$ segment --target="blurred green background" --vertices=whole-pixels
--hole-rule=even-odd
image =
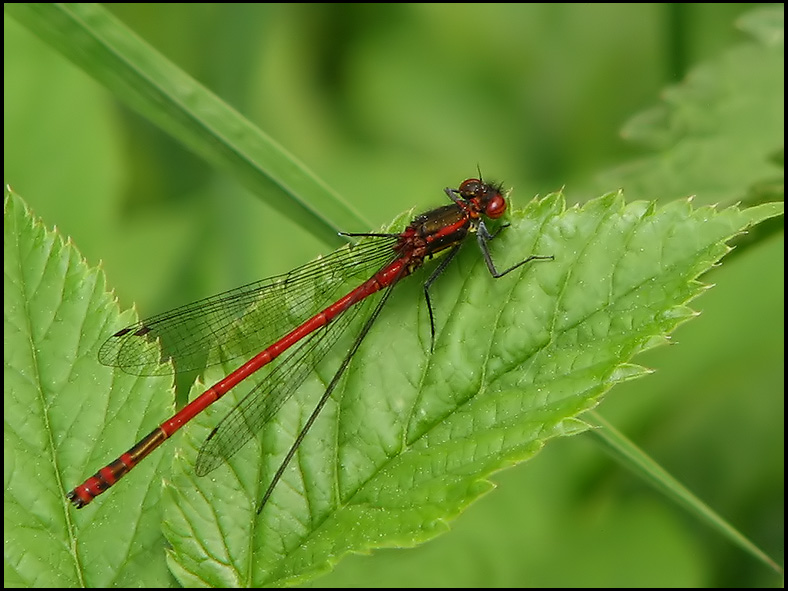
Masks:
[[[250,5],[106,5],[112,12],[148,42],[276,139],[356,208],[369,223],[368,231],[408,208],[425,209],[445,201],[442,188],[481,172],[512,187],[515,204],[564,187],[570,203],[597,196],[599,172],[650,152],[621,140],[619,131],[630,117],[656,104],[665,86],[679,83],[695,64],[714,59],[749,39],[734,27],[735,19],[753,4],[553,5]],[[6,15],[4,19],[4,178],[47,224],[70,236],[92,265],[101,261],[124,308],[134,303],[147,315],[293,267],[327,248],[115,100],[111,94]],[[375,551],[371,557],[350,556],[318,584],[334,586],[775,586],[778,577],[619,467],[587,435],[553,442],[531,462],[494,476],[500,486],[455,521],[451,532],[417,549]],[[704,314],[675,333],[680,346],[657,349],[635,360],[659,371],[651,377],[614,388],[599,411],[742,532],[782,563],[784,548],[784,369],[783,238],[781,233],[708,277],[718,286],[691,304]],[[687,195],[656,193],[637,198],[672,199]],[[699,203],[718,199],[697,189]]]

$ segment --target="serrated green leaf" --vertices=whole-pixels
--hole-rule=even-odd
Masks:
[[[194,478],[192,468],[199,444],[227,407],[206,414],[188,431],[186,448],[176,463],[173,485],[166,488],[165,532],[173,547],[167,560],[182,584],[261,586],[300,583],[327,570],[346,553],[419,544],[447,530],[449,521],[493,486],[486,478],[495,471],[532,457],[550,438],[575,433],[585,427],[578,417],[593,407],[612,385],[646,372],[629,362],[635,354],[664,339],[680,323],[693,316],[685,304],[706,289],[695,279],[728,251],[725,241],[754,223],[782,212],[782,204],[769,204],[746,210],[693,208],[687,199],[658,208],[645,202],[624,203],[623,195],[614,193],[565,211],[561,195],[551,195],[512,215],[511,225],[494,244],[494,255],[502,268],[530,254],[553,254],[556,260],[532,263],[510,277],[492,280],[473,245],[468,245],[434,288],[437,331],[434,352],[429,354],[429,332],[419,280],[403,281],[359,351],[337,392],[307,436],[260,517],[254,512],[266,486],[344,353],[330,354],[318,372],[282,410],[257,445],[249,445],[207,479]],[[218,370],[207,377],[218,380]]]
[[[460,550],[457,555],[452,554],[455,559],[445,561],[443,570],[431,569],[427,572],[427,568],[417,568],[418,574],[411,575],[420,582],[421,585],[426,578],[441,585],[448,577],[454,577],[452,580],[456,581],[474,580],[473,581],[484,581],[484,584],[494,584],[489,581],[512,581],[504,577],[520,577],[513,580],[532,582],[540,576],[539,571],[541,571],[543,577],[545,573],[563,578],[561,580],[580,581],[580,584],[587,584],[587,580],[598,580],[600,570],[610,577],[612,575],[613,580],[623,581],[626,586],[633,576],[644,577],[642,580],[655,580],[649,577],[657,577],[657,580],[666,580],[662,577],[667,574],[668,580],[676,580],[674,577],[685,577],[678,580],[702,581],[703,579],[698,573],[703,572],[706,577],[720,576],[722,570],[727,571],[726,576],[736,569],[724,559],[713,562],[717,565],[717,569],[705,569],[706,564],[701,557],[706,556],[706,546],[698,553],[698,546],[685,545],[693,539],[693,532],[697,529],[688,527],[682,535],[670,536],[670,543],[663,543],[666,540],[659,535],[665,533],[664,526],[670,529],[670,519],[661,519],[666,513],[661,513],[650,505],[641,514],[651,516],[642,521],[637,517],[637,529],[624,529],[622,533],[621,526],[621,515],[625,521],[633,516],[630,502],[632,498],[628,493],[626,503],[616,502],[615,496],[605,495],[605,500],[616,507],[613,522],[605,521],[604,529],[608,534],[604,544],[596,544],[598,531],[592,533],[593,550],[588,547],[589,539],[583,540],[582,525],[572,521],[579,516],[571,508],[563,507],[560,515],[550,514],[551,504],[544,505],[525,505],[521,515],[516,515],[521,519],[506,517],[508,511],[513,511],[509,508],[504,508],[504,503],[500,502],[501,497],[497,496],[495,499],[497,511],[488,513],[488,519],[492,516],[492,520],[487,522],[498,524],[498,528],[482,525],[481,537],[488,536],[485,541],[489,543],[479,542],[479,532],[471,533],[474,537],[471,544],[467,544],[463,555],[462,548],[456,548],[464,543],[456,540],[463,540],[461,532],[456,532],[453,537],[441,541],[445,548],[454,544],[453,550]],[[710,453],[714,459],[711,464],[718,458],[726,463],[726,469],[716,472],[719,474],[736,474],[736,478],[728,477],[726,486],[721,486],[719,490],[725,489],[725,497],[714,499],[722,502],[723,507],[726,502],[741,506],[739,502],[743,498],[749,499],[750,509],[746,513],[745,523],[760,524],[749,531],[758,536],[758,533],[771,532],[774,524],[769,520],[774,513],[779,514],[782,499],[782,478],[778,466],[781,466],[778,452],[775,455],[760,458],[754,462],[744,450],[750,447],[743,444],[745,441],[751,444],[760,440],[760,427],[756,428],[756,432],[741,430],[740,425],[736,421],[736,432],[739,437],[729,438],[727,431],[723,431],[717,439],[711,437],[713,430],[717,427],[716,421],[711,421],[713,424],[706,432],[696,431],[694,444],[702,447],[704,444],[709,445]],[[682,361],[685,365],[691,365],[702,373],[705,367],[708,368],[707,375],[714,375],[718,382],[723,381],[729,384],[736,381],[731,374],[742,368],[719,368],[719,350],[723,342],[718,336],[725,333],[722,327],[726,327],[730,337],[730,331],[740,329],[742,339],[748,339],[752,342],[758,341],[758,346],[747,346],[747,353],[741,356],[737,350],[736,358],[746,363],[761,356],[771,362],[765,372],[758,363],[752,363],[747,368],[746,376],[736,375],[741,379],[739,386],[741,386],[740,393],[750,392],[749,387],[753,392],[774,391],[775,384],[778,389],[781,380],[779,380],[779,372],[776,374],[773,371],[775,364],[779,367],[779,359],[772,358],[769,354],[774,350],[768,349],[771,347],[777,348],[777,344],[774,340],[774,332],[778,333],[779,343],[783,339],[779,336],[779,330],[774,330],[767,335],[766,343],[763,342],[763,335],[757,332],[758,326],[751,326],[743,318],[758,319],[759,314],[753,314],[754,307],[748,298],[750,295],[742,296],[738,309],[732,301],[728,311],[733,313],[716,317],[716,321],[709,316],[706,317],[706,326],[712,326],[712,336],[710,338],[716,340],[703,348],[704,354],[699,357],[688,357],[686,347],[679,348],[684,353],[673,354],[674,359],[678,359],[681,367]],[[440,154],[442,154],[443,160],[430,159],[430,166],[427,168],[433,172],[442,166],[465,166],[461,162],[467,157],[468,145],[474,144],[482,148],[481,144],[476,144],[478,125],[467,125],[468,121],[479,123],[481,120],[486,122],[480,126],[488,130],[500,129],[501,126],[491,125],[486,118],[478,116],[479,113],[497,113],[498,117],[505,119],[504,126],[509,126],[511,129],[523,129],[523,126],[511,126],[511,108],[497,108],[501,104],[480,101],[478,96],[471,94],[465,99],[475,106],[478,104],[479,111],[468,110],[456,105],[452,107],[453,113],[442,113],[436,120],[442,121],[442,125],[428,127],[433,133],[422,129],[417,130],[421,140],[422,149],[416,153],[428,153],[429,149],[423,149],[423,144],[430,145],[429,142],[440,142]],[[631,198],[635,190],[639,190],[642,197],[653,198],[668,198],[673,196],[666,194],[666,188],[678,186],[680,190],[677,195],[699,193],[702,199],[707,199],[709,183],[715,191],[720,188],[717,185],[720,178],[718,177],[718,171],[725,169],[731,164],[729,158],[721,161],[705,157],[704,166],[662,166],[662,174],[652,174],[655,168],[644,166],[640,170],[649,181],[626,186],[628,195]],[[581,92],[563,92],[563,96],[572,95],[576,107],[581,106],[581,114],[593,110],[595,113],[603,112],[602,121],[604,121],[604,112],[606,107],[617,103],[618,98],[626,96],[627,92],[639,87],[648,89],[650,93],[649,76],[639,77],[636,83],[622,87],[618,82],[620,82],[620,69],[616,68],[607,72],[612,78],[618,77],[618,81],[601,76],[592,68],[587,70],[594,75],[588,77],[580,77],[585,82],[577,87]],[[382,159],[374,155],[374,150],[370,151],[369,137],[375,137],[375,122],[370,119],[365,120],[370,124],[369,129],[366,129],[363,151],[369,157],[368,161],[362,158],[359,166],[359,154],[355,153],[349,157],[337,156],[330,166],[323,165],[324,169],[332,168],[335,171],[341,167],[346,172],[339,175],[346,178],[353,178],[363,186],[368,187],[386,186],[386,183],[379,183],[379,174],[371,184],[367,177],[362,181],[358,181],[360,172],[363,175],[363,170],[375,167],[368,165],[373,161],[380,162],[385,160],[389,174],[400,180],[403,170],[407,170],[408,178],[412,181],[419,173],[414,167],[402,166],[402,160],[392,156],[397,150],[392,150],[391,142],[383,141],[376,144],[386,146],[386,157]],[[55,113],[60,105],[73,119],[73,110],[70,109],[67,97],[63,103],[62,85],[55,83],[42,91],[39,90],[27,95],[20,101],[31,110],[26,117],[19,117],[19,110],[10,113],[9,121],[16,121],[18,124],[21,119],[29,123],[26,127],[24,124],[20,128],[23,132],[22,136],[17,135],[11,140],[16,147],[20,145],[20,140],[28,137],[28,129],[39,129],[39,135],[49,137],[52,128],[48,115]],[[679,381],[673,383],[673,391],[687,396],[691,403],[686,406],[684,404],[677,405],[677,408],[673,408],[674,416],[681,415],[683,419],[685,412],[693,413],[692,404],[699,405],[712,399],[714,408],[703,408],[701,411],[697,406],[694,409],[705,418],[719,411],[722,406],[717,404],[719,394],[724,394],[725,388],[718,388],[713,384],[714,396],[699,396],[699,391],[696,389],[700,380],[697,379],[699,371],[683,375],[680,367],[673,367],[669,373]],[[64,164],[60,153],[54,161],[46,155],[51,147],[69,145],[69,152],[79,153],[77,145],[70,142],[72,130],[66,134],[65,138],[56,141],[50,141],[31,146],[22,141],[23,149],[16,151],[29,155],[30,167],[39,175],[42,168],[41,163],[44,162],[44,167],[47,172],[46,177],[52,179],[52,182],[64,187],[62,175],[59,175],[57,169],[64,167],[70,171],[75,167]],[[315,122],[309,118],[310,110],[292,107],[305,99],[314,105],[326,105],[326,97],[330,102],[332,99],[331,91],[321,96],[304,93],[304,96],[298,94],[303,87],[283,84],[280,88],[280,95],[285,97],[283,102],[279,102],[287,107],[279,110],[285,119],[289,116],[301,122],[310,132],[308,141],[310,144],[328,145],[324,138],[315,142],[312,133],[315,129],[311,126]],[[506,177],[511,178],[512,175],[528,175],[528,170],[532,171],[541,168],[545,162],[538,158],[522,157],[522,150],[512,150],[513,142],[511,137],[508,140],[506,134],[497,137],[495,142],[488,142],[485,144],[497,147],[499,156],[506,155],[511,159],[508,162],[530,162],[531,169],[505,165],[506,158],[481,157],[483,166],[485,162],[497,162],[502,173],[505,168]],[[560,519],[563,519],[565,526],[571,522],[571,534],[563,538],[559,536],[550,536],[549,540],[539,539],[539,544],[530,544],[528,547],[528,560],[517,560],[516,551],[507,554],[507,550],[521,547],[519,544],[512,544],[512,536],[517,536],[518,541],[524,538],[518,528],[533,522],[540,522],[547,529],[561,527]],[[405,142],[394,142],[407,146],[407,150],[412,151],[413,130],[402,124],[407,118],[389,116],[392,113],[386,108],[380,109],[381,102],[361,100],[357,94],[353,94],[352,87],[348,87],[349,92],[347,96],[350,100],[343,103],[348,109],[361,104],[371,108],[370,113],[387,113],[383,119],[390,126],[392,125],[400,133],[396,137],[405,139]],[[749,142],[740,142],[740,134],[765,133],[764,138],[771,137],[773,130],[782,127],[768,128],[763,130],[749,130],[745,125],[735,125],[733,120],[725,123],[732,123],[726,128],[726,133],[716,143],[727,146],[730,152],[733,152],[735,162],[739,157],[750,158],[750,150],[745,150],[741,147]],[[582,31],[597,31],[589,40],[580,36],[569,35],[584,47],[584,53],[594,57],[602,47],[610,49],[613,47],[609,43],[599,41],[609,41],[609,37],[606,37],[604,26],[610,26],[610,20],[599,16],[596,17],[601,19],[597,23],[599,27],[588,27],[588,18],[563,19],[565,21],[582,21]],[[304,54],[304,50],[309,51],[310,46],[297,39],[289,47],[290,50],[295,49],[289,57],[286,54],[289,48],[276,45],[273,54],[284,57],[283,64],[297,65],[297,68],[290,68],[291,71],[300,73],[302,71],[306,73],[311,71],[310,68],[303,69],[301,66],[305,64],[315,63],[309,60],[309,54]],[[741,263],[738,268],[749,267],[749,273],[745,273],[744,276],[753,281],[760,280],[761,277],[777,277],[777,283],[758,284],[761,294],[773,292],[777,285],[782,286],[781,280],[782,265],[774,273],[768,268],[768,263],[765,269],[763,265],[760,268],[754,268],[751,260],[749,263]],[[420,110],[417,112],[425,114],[429,112],[429,108],[425,112],[422,104],[424,98],[430,95],[431,90],[437,90],[432,94],[437,97],[437,102],[440,107],[446,104],[444,90],[452,85],[444,84],[437,78],[432,81],[437,88],[426,87],[426,91],[423,85],[417,85],[423,92],[411,94],[416,102],[411,105]],[[542,140],[539,140],[539,135],[531,137],[533,133],[538,132],[539,126],[535,128],[528,126],[529,145],[536,146],[539,154],[555,155],[550,150],[555,151],[552,134],[556,129],[550,126],[542,129]],[[776,42],[782,43],[782,6],[774,8],[780,18],[773,18],[773,26],[763,27],[760,24],[757,31],[751,27],[747,28],[764,42],[774,39]],[[692,19],[685,19],[681,26],[684,31],[690,31],[693,39],[706,38],[710,30],[704,26],[700,26],[700,21],[708,20],[703,16],[711,13],[694,11]],[[753,105],[752,97],[746,96],[747,93],[762,93],[763,89],[759,85],[751,88],[748,84],[728,83],[727,90],[731,93],[731,97],[739,101],[739,105]],[[591,145],[593,148],[590,148],[595,154],[599,154],[600,143],[589,139],[595,137],[585,125],[572,126],[575,129],[575,137],[581,138],[580,141],[587,151]],[[730,194],[735,194],[738,199],[742,195],[748,182],[750,182],[752,169],[742,165],[740,170],[745,176],[737,183],[735,177],[732,183],[725,187]],[[405,570],[401,565],[409,560],[424,561],[426,557],[436,556],[432,551],[436,544],[417,553],[410,553],[410,559],[404,557],[405,553],[396,553],[400,558],[396,559],[398,566],[396,568],[398,574]],[[616,551],[616,545],[619,542],[622,552],[638,548],[641,550],[640,563],[636,554],[627,554],[628,568],[621,568],[620,561],[598,560],[599,555],[621,557]],[[518,79],[518,73],[521,71],[521,61],[519,57],[523,53],[507,51],[509,61],[517,70],[509,70],[509,74],[496,76],[497,79],[515,80]],[[394,553],[379,553],[378,561],[364,561],[367,569],[375,575],[369,580],[381,581],[378,570]],[[370,18],[375,18],[371,13],[367,13],[367,20],[355,20],[353,27],[349,31],[351,33],[345,40],[346,47],[359,48],[356,38],[353,36],[353,30],[364,31]],[[765,192],[767,202],[782,199],[782,177],[769,184]],[[210,36],[214,44],[222,42],[222,31],[232,31],[229,36],[235,33],[233,25],[236,23],[229,23],[225,13],[222,14],[222,22],[217,22],[216,30],[218,33],[217,37]],[[582,115],[578,117],[578,111],[567,111],[566,109],[557,111],[564,114],[552,120],[560,120],[563,126],[568,121],[598,121],[593,117],[583,117]],[[495,43],[487,45],[488,59],[494,61],[494,68],[505,68],[506,59],[500,59],[500,48]],[[404,95],[407,101],[407,93],[400,94],[396,92],[387,91],[384,85],[378,85],[379,93],[394,106],[401,105]],[[664,424],[662,418],[667,409],[672,407],[670,396],[662,396],[660,399],[664,402],[656,420],[667,429],[670,429],[671,440],[675,434],[675,424]],[[781,308],[771,307],[761,313],[760,317],[768,317],[772,325],[782,328]],[[582,94],[584,90],[600,83],[609,89],[616,89],[609,92],[610,96],[599,98],[597,95]],[[469,65],[461,61],[454,65],[449,61],[442,61],[445,67],[442,70],[451,72],[463,72],[467,74]],[[736,464],[736,452],[740,451],[741,455],[747,455],[744,465],[753,467],[743,478],[739,468],[732,469]],[[566,476],[567,482],[565,483],[568,492],[579,479],[585,485],[587,476],[583,469],[573,476]],[[288,30],[288,25],[301,25],[300,19],[280,20],[277,23],[277,31]],[[445,31],[445,15],[434,13],[432,19],[432,26],[438,23],[436,30]],[[596,503],[592,495],[583,495],[579,503],[583,512]],[[667,342],[666,336],[658,335],[643,343],[643,348]],[[554,566],[565,562],[565,550],[572,555],[572,563],[575,568],[563,570]],[[783,85],[783,67],[780,66],[772,78],[771,83],[780,87]],[[666,558],[658,554],[664,550],[673,559],[669,569],[663,568],[660,558]],[[14,77],[8,87],[13,89],[26,86],[24,77]],[[559,56],[550,52],[544,55],[549,55],[555,68],[551,67],[560,77],[561,63],[555,59]],[[411,89],[413,77],[409,75],[400,79],[407,84],[394,84],[394,87]],[[539,85],[539,84],[529,85],[537,89],[549,89],[551,100],[554,97],[555,84]],[[277,131],[282,137],[291,137],[292,127],[282,126]],[[201,30],[190,24],[182,28],[185,33],[197,37],[196,32]],[[705,151],[690,152],[690,163],[697,164],[692,158],[709,156]],[[402,52],[396,49],[396,44],[391,44],[387,36],[384,41],[391,49],[393,55],[401,56]],[[568,174],[571,178],[572,171],[559,172],[558,183],[550,183],[553,185],[563,183]],[[326,55],[320,51],[326,47],[325,44],[316,44],[312,49],[313,55]],[[37,68],[26,61],[19,71],[29,73]],[[221,55],[222,69],[231,64],[233,60],[226,55]],[[18,46],[9,45],[10,50],[5,53],[8,56],[19,55]],[[605,182],[598,191],[620,186],[618,181],[612,181],[613,185]],[[743,275],[732,269],[724,271],[726,277],[740,277]],[[149,21],[155,20],[159,25],[160,30],[167,30],[167,20],[148,19]],[[540,109],[537,113],[530,109],[526,112],[537,120],[544,115]],[[622,30],[628,30],[628,34],[637,36],[642,31],[648,32],[649,29],[632,30],[623,27]],[[670,149],[663,155],[666,161],[670,161],[675,156],[675,152]],[[657,525],[656,530],[648,529],[648,535],[642,536],[643,528],[650,524]],[[777,477],[779,482],[772,486],[772,470],[778,469]],[[383,68],[383,76],[391,83],[390,68]],[[503,36],[509,38],[520,38],[536,39],[533,35]],[[68,226],[62,217],[52,217],[50,220],[57,221],[58,224]],[[637,536],[639,543],[647,539],[645,547],[631,542],[632,537]],[[746,396],[747,404],[742,407],[747,408],[748,405],[752,408],[761,406],[759,404],[750,404],[751,396]],[[377,48],[373,45],[371,54],[369,51],[362,51],[361,55],[381,55],[375,52]],[[354,51],[345,52],[350,58],[349,63],[353,63],[357,53]],[[57,75],[54,76],[50,72],[42,75],[42,78],[58,80]],[[511,22],[538,22],[536,19],[513,19]],[[695,454],[684,454],[683,447],[678,457],[696,458]],[[509,89],[521,87],[523,81],[506,85]],[[38,100],[55,96],[60,99],[43,103]],[[571,8],[561,13],[568,16],[577,15]],[[83,207],[72,208],[80,212],[81,220],[85,220]],[[483,71],[489,71],[490,62],[480,64]],[[774,382],[763,382],[765,375],[773,376]],[[648,405],[638,404],[641,413],[650,408]],[[425,21],[413,20],[417,27],[424,27]],[[724,345],[729,350],[734,348],[734,342],[725,342]],[[192,580],[180,579],[188,584],[201,582],[195,578]],[[465,525],[473,522],[474,516],[466,516]],[[756,55],[752,66],[757,69],[760,65]],[[414,112],[412,109],[400,112],[409,117]],[[109,133],[117,135],[117,127],[113,124]],[[582,448],[582,442],[578,442],[570,447],[575,450],[579,447]],[[403,30],[401,34],[408,38],[412,30]],[[264,50],[268,56],[272,46],[267,43]],[[138,29],[141,35],[146,36],[149,32],[143,28]],[[570,68],[577,64],[571,58],[567,64]],[[650,47],[647,38],[640,50]],[[477,85],[477,87],[498,89],[486,84]],[[92,133],[79,133],[79,137],[90,137]],[[514,146],[520,146],[522,138],[520,137],[514,142]],[[200,43],[197,46],[202,47],[202,40],[209,37],[199,35]],[[601,128],[603,134],[610,135],[606,126]],[[769,411],[761,415],[761,419],[770,417]],[[733,442],[730,447],[725,447],[724,442],[729,440]],[[518,497],[522,492],[526,497],[530,491],[517,491]],[[571,52],[572,45],[560,45]],[[368,89],[368,85],[356,85],[356,88]],[[410,74],[411,68],[407,67],[400,70]],[[768,446],[769,439],[760,441],[762,445]],[[694,565],[688,574],[685,569],[690,564]],[[90,184],[93,185],[96,176],[91,175]],[[201,52],[190,56],[198,58],[203,55]],[[617,63],[603,58],[602,63]],[[774,304],[774,298],[766,298],[767,302]],[[457,22],[462,23],[462,15],[457,16]],[[391,161],[399,163],[392,170]],[[747,428],[746,420],[742,421],[741,427]],[[370,94],[362,92],[362,97],[369,98]],[[7,584],[11,586],[14,582],[9,580],[11,577],[7,578]],[[389,62],[394,64],[394,70],[396,70],[399,62]],[[254,61],[255,53],[247,53]],[[169,48],[169,55],[178,55]],[[748,314],[738,314],[739,311],[747,310]],[[568,148],[558,140],[564,151]],[[531,493],[542,486],[530,488]],[[746,290],[741,290],[737,295],[746,294]],[[650,73],[660,68],[648,68]],[[689,378],[687,384],[681,381],[683,378]],[[102,496],[101,503],[110,500]],[[555,14],[552,10],[548,14],[552,18]],[[58,88],[57,92],[50,92],[51,88]],[[423,48],[415,48],[413,51],[420,52]],[[705,135],[712,137],[715,130]],[[509,535],[500,535],[508,529]],[[173,35],[167,35],[169,39],[178,37]],[[771,413],[771,415],[782,416],[781,413]],[[557,106],[554,101],[550,101],[551,106]],[[702,323],[692,323],[700,328]],[[112,451],[112,457],[117,453],[117,449]],[[430,116],[430,123],[437,118]],[[665,48],[668,49],[673,45],[668,43]],[[464,129],[466,134],[456,133]],[[782,232],[781,220],[777,220]],[[646,392],[654,386],[646,386]],[[710,487],[711,478],[705,484]],[[463,557],[472,557],[472,560],[465,560]],[[79,126],[80,131],[84,131],[83,125]],[[691,177],[688,183],[684,176]],[[762,229],[766,224],[761,224],[758,229]],[[770,249],[773,251],[775,245],[773,242]],[[737,253],[743,249],[737,248],[734,252]],[[773,449],[782,449],[782,446],[776,446]],[[495,95],[505,95],[506,93],[494,93]],[[634,56],[626,55],[631,61]],[[674,33],[679,27],[672,27]],[[331,127],[336,123],[331,119]],[[320,130],[315,135],[320,138]],[[543,467],[547,459],[543,457]],[[690,330],[696,330],[695,326],[690,327]],[[781,155],[778,163],[783,162]],[[90,473],[96,468],[91,466]],[[283,37],[292,38],[292,36],[283,35]],[[454,137],[455,141],[446,141]],[[337,150],[338,154],[342,154],[342,150]],[[726,268],[730,260],[726,259]],[[578,425],[583,425],[581,421],[577,421]],[[562,473],[553,469],[553,473]],[[534,474],[529,471],[522,474]],[[779,543],[775,542],[775,547],[779,547]],[[736,83],[738,78],[731,78]],[[572,76],[573,81],[579,78]],[[330,142],[330,145],[335,145],[336,142]],[[561,544],[568,542],[567,547]],[[779,189],[773,190],[772,185]],[[490,13],[485,16],[490,19]],[[618,15],[617,18],[627,18]],[[94,164],[93,159],[87,159]],[[339,160],[345,163],[339,165]],[[751,417],[757,425],[757,420]],[[483,549],[478,548],[483,543]],[[718,566],[724,563],[724,568]],[[421,318],[422,328],[424,319]],[[454,11],[451,18],[455,18]],[[473,160],[480,156],[473,156]],[[343,227],[347,228],[347,225],[343,223]],[[375,39],[379,39],[379,36],[374,36]],[[699,45],[705,44],[702,40]],[[536,71],[540,71],[540,68],[535,68]],[[239,40],[243,35],[238,35]],[[334,47],[330,42],[329,47]],[[286,71],[288,66],[283,66]],[[753,231],[748,236],[753,236]],[[672,10],[671,8],[660,10]],[[640,60],[634,60],[640,64]],[[40,130],[46,129],[46,133]],[[297,145],[297,139],[293,145]],[[771,321],[776,317],[777,321]],[[710,366],[713,364],[713,372]],[[24,581],[16,584],[24,584]],[[409,26],[414,27],[412,22]],[[597,128],[598,133],[600,130],[599,126]],[[70,198],[68,202],[73,203]],[[705,297],[703,303],[706,305]],[[557,546],[560,551],[555,550]],[[369,45],[362,45],[369,48]],[[386,55],[382,54],[385,60]],[[622,95],[622,88],[625,88]],[[743,96],[736,96],[737,93]],[[117,490],[110,494],[117,493]],[[368,40],[370,36],[365,36]],[[374,60],[376,64],[379,60]],[[257,71],[253,72],[257,76]],[[705,175],[701,173],[705,170]],[[38,206],[43,210],[43,206]],[[715,293],[715,297],[720,297]],[[458,554],[461,558],[456,558]],[[462,564],[458,564],[458,559]],[[511,499],[514,495],[510,494]],[[711,30],[714,30],[713,24]],[[43,104],[45,108],[40,107]],[[732,112],[738,112],[735,109]],[[683,341],[686,346],[687,342]],[[768,474],[767,478],[764,475]]]
[[[170,579],[161,553],[160,512],[160,455],[139,468],[138,479],[121,482],[106,501],[75,512],[66,499],[65,493],[130,446],[172,410],[172,394],[165,379],[142,380],[100,366],[95,359],[98,347],[111,329],[131,316],[120,317],[113,296],[106,292],[104,273],[88,266],[74,246],[33,218],[20,197],[7,190],[4,197],[4,445],[5,457],[4,542],[6,586],[161,586]]]

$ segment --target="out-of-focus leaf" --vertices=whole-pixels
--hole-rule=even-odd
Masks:
[[[666,200],[694,195],[702,203],[735,203],[744,198],[750,187],[779,173],[771,161],[773,154],[784,147],[784,62],[783,7],[750,11],[741,21],[741,27],[757,39],[727,50],[717,58],[693,68],[682,82],[663,91],[660,104],[633,117],[621,131],[624,138],[653,149],[655,153],[597,175],[594,188],[604,190],[620,186],[631,198],[653,198],[655,189],[659,187],[659,197]]]

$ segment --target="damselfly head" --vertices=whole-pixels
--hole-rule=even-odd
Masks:
[[[506,201],[504,197],[501,184],[486,183],[480,179],[472,178],[462,182],[457,192],[464,200],[473,202],[478,208],[480,212],[492,219],[496,219],[502,216],[506,210]]]

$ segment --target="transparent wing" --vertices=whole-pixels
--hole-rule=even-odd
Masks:
[[[242,356],[258,352],[339,298],[352,280],[365,280],[386,263],[394,258],[395,237],[380,236],[366,239],[356,245],[346,246],[291,271],[188,304],[170,311],[141,321],[115,333],[102,346],[99,353],[99,362],[138,375],[163,375],[172,371],[166,363],[172,359],[176,371],[196,370]]]
[[[248,394],[239,402],[211,433],[201,447],[195,467],[195,474],[204,476],[219,466],[253,437],[275,416],[277,412],[291,397],[344,332],[362,308],[368,307],[370,298],[352,307],[325,326],[311,334],[286,357]]]

